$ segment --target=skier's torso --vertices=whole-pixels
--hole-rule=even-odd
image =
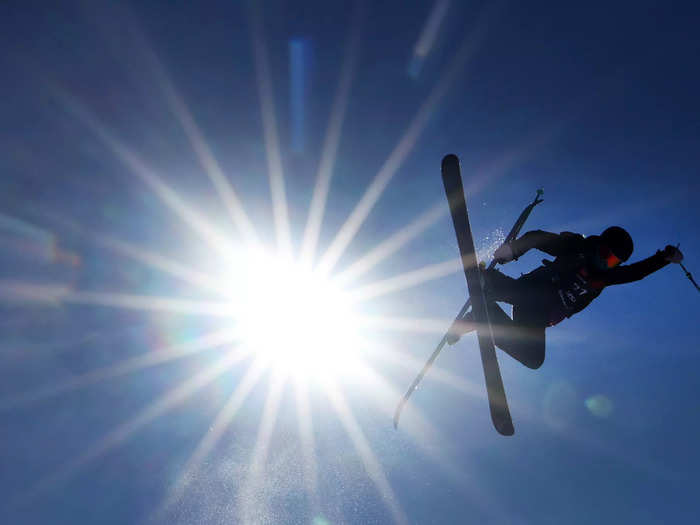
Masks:
[[[662,252],[658,251],[653,255],[632,264],[602,269],[597,254],[601,240],[599,236],[584,237],[579,234],[568,232],[556,234],[535,229],[510,244],[516,258],[532,248],[536,248],[552,256],[556,257],[554,261],[545,261],[544,265],[517,280],[523,281],[525,296],[521,298],[528,308],[536,308],[543,314],[544,320],[549,326],[554,325],[584,309],[598,296],[606,286],[623,284],[637,281],[669,264]]]
[[[550,325],[556,324],[565,318],[570,317],[586,308],[593,300],[599,296],[605,286],[604,281],[595,277],[595,272],[591,271],[590,265],[586,254],[579,254],[574,257],[558,258],[552,265],[552,283],[556,296],[551,305],[550,318]]]
[[[552,326],[586,308],[595,298],[599,296],[605,285],[604,281],[596,277],[595,272],[591,270],[588,256],[584,253],[557,257],[554,262],[546,261],[544,265],[525,275],[523,279],[536,282],[547,291],[541,295],[541,307],[547,309],[548,324]]]

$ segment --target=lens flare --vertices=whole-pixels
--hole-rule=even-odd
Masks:
[[[607,396],[600,394],[587,398],[584,403],[587,409],[595,416],[601,418],[607,418],[612,414],[614,406],[611,400]]]

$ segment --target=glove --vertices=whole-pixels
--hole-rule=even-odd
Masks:
[[[500,246],[494,253],[494,260],[499,264],[504,264],[511,261],[515,259],[515,256],[509,242]]]
[[[664,258],[664,260],[670,263],[674,263],[679,264],[683,259],[683,255],[681,251],[676,247],[671,245],[667,245],[661,253]]]

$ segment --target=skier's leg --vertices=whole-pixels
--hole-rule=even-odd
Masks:
[[[538,322],[537,316],[526,314],[530,310],[514,305],[514,319],[510,318],[497,304],[491,303],[489,310],[490,320],[496,345],[515,359],[530,368],[537,369],[543,364],[545,356],[545,325]]]
[[[522,284],[519,280],[506,275],[495,269],[486,270],[482,273],[485,283],[485,293],[489,302],[505,302],[511,304],[521,302],[521,296],[523,295]]]
[[[547,324],[545,310],[541,305],[545,303],[543,283],[532,277],[538,270],[518,279],[514,279],[495,270],[485,272],[487,287],[487,295],[490,301],[503,301],[513,305],[513,320],[499,308],[490,308],[491,321],[496,345],[517,360],[526,366],[535,369],[541,366],[545,357],[545,328]]]
[[[522,312],[527,310],[517,306],[513,307],[516,319],[512,319],[495,303],[489,303],[489,318],[493,333],[495,344],[509,355],[529,368],[536,369],[540,367],[544,361],[545,353],[545,324],[538,324],[523,316]],[[462,320],[455,323],[448,335],[448,341],[451,345],[458,340],[459,336],[477,329],[469,312]]]
[[[485,291],[488,299],[490,321],[494,336],[495,345],[529,368],[536,369],[543,364],[545,356],[545,328],[547,324],[542,315],[542,309],[537,298],[541,295],[542,289],[536,282],[524,279],[514,279],[493,268],[483,273],[486,283]],[[448,343],[453,344],[464,334],[477,329],[470,310],[461,320],[454,323],[448,334]],[[495,302],[498,301],[513,304],[514,317],[512,320]]]
[[[519,288],[522,288],[517,280],[503,274],[500,271],[493,269],[483,271],[485,283],[485,290],[488,301],[500,301],[512,304],[522,295]],[[476,329],[471,310],[460,319],[455,321],[447,333],[447,340],[448,344],[453,345],[459,340],[461,336]],[[503,316],[508,317],[505,313],[501,311]]]
[[[459,340],[462,335],[476,330],[476,323],[474,322],[472,309],[460,319],[454,321],[447,334],[447,340],[448,344],[453,345]],[[508,317],[506,313],[501,310],[502,316]],[[499,306],[494,304],[494,306],[500,310]]]

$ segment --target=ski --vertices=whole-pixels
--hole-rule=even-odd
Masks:
[[[486,301],[482,285],[482,280],[474,246],[460,171],[459,160],[455,155],[446,155],[442,162],[442,178],[451,213],[472,305],[472,309],[482,361],[492,421],[497,431],[503,435],[512,435],[514,430],[496,355],[492,331],[489,319]]]
[[[471,305],[471,298],[469,298],[458,313],[449,329],[442,338],[419,373],[413,381],[402,398],[399,402],[395,411],[393,422],[395,428],[397,428],[402,411],[409,398],[416,389],[444,347],[448,340],[448,336],[456,324],[463,319],[464,315],[468,312]],[[516,238],[526,221],[534,207],[542,202],[543,191],[538,189],[535,199],[523,210],[506,237],[504,243],[510,242]],[[488,268],[492,269],[496,266],[496,261],[492,261]]]

